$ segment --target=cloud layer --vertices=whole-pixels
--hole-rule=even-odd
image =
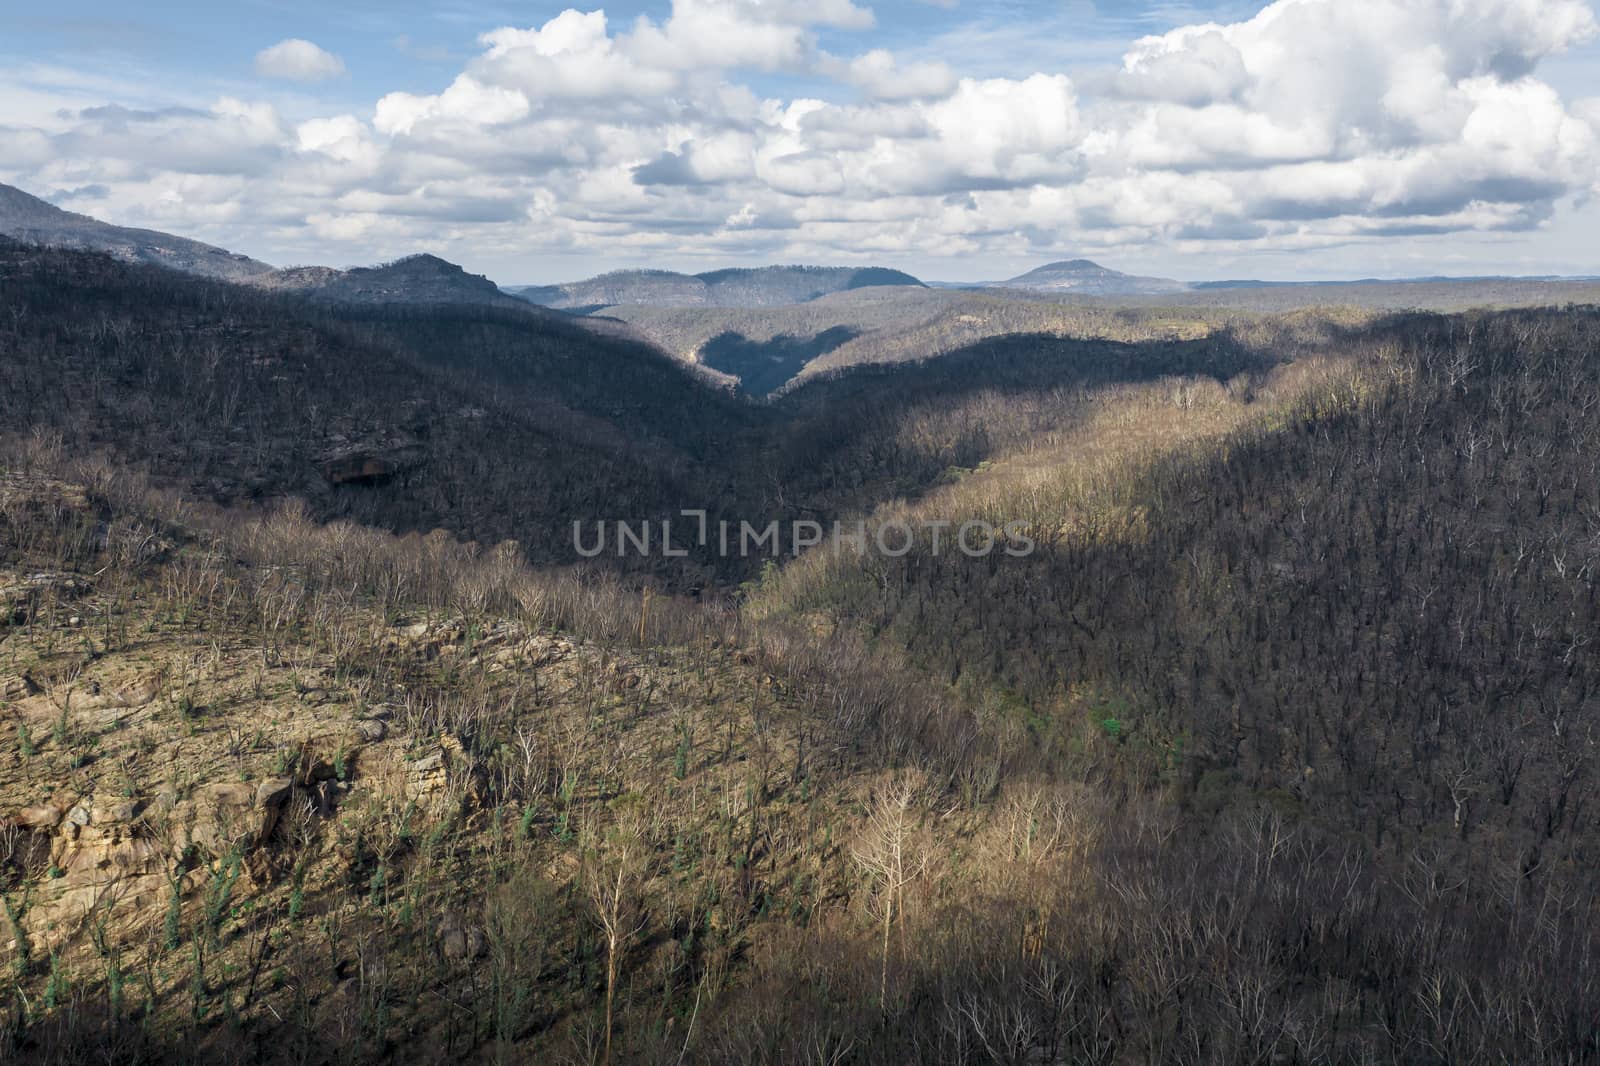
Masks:
[[[264,77],[303,82],[317,82],[337,77],[345,73],[344,64],[339,58],[309,41],[301,39],[286,39],[259,52],[255,58],[255,73]]]
[[[452,81],[435,93],[388,92],[364,110],[291,121],[269,101],[223,98],[206,110],[131,111],[116,105],[76,109],[54,124],[0,126],[0,161],[10,178],[39,191],[98,188],[99,209],[117,220],[203,233],[268,233],[278,245],[336,243],[335,260],[462,242],[503,255],[579,251],[623,261],[670,253],[805,259],[1004,255],[1077,247],[1169,245],[1294,248],[1400,235],[1513,231],[1539,226],[1560,203],[1592,193],[1600,166],[1597,101],[1565,101],[1537,76],[1540,62],[1594,36],[1597,20],[1582,0],[1278,0],[1244,23],[1194,25],[1131,43],[1118,70],[1036,72],[1011,78],[960,78],[947,60],[900,56],[877,48],[842,57],[821,50],[816,33],[869,30],[874,14],[851,0],[675,0],[667,17],[614,26],[602,11],[568,10],[539,26],[493,28]],[[285,40],[257,55],[260,74],[308,82],[343,74],[343,63],[308,41]],[[748,87],[751,70],[804,75],[836,86],[830,100],[761,96]],[[96,197],[83,195],[72,206],[94,212]]]

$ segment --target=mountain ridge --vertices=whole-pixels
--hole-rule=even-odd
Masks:
[[[271,265],[216,246],[154,230],[119,226],[63,209],[18,188],[0,182],[0,233],[30,243],[72,250],[103,251],[125,262],[151,264],[222,280],[245,281],[273,272]]]
[[[432,254],[421,251],[378,265],[341,270],[324,267],[291,267],[249,279],[249,283],[271,290],[298,293],[313,299],[354,304],[394,303],[468,303],[522,309],[528,309],[528,303],[506,294],[484,275],[472,274],[459,265]]]
[[[523,300],[543,306],[569,310],[638,305],[670,307],[749,307],[782,306],[805,303],[835,293],[859,288],[889,286],[924,287],[924,283],[910,274],[884,267],[834,267],[799,265],[777,265],[755,268],[726,268],[694,274],[655,269],[616,270],[578,281],[546,285],[508,286],[504,290]]]
[[[120,226],[59,208],[19,188],[0,183],[0,234],[27,243],[66,250],[104,252],[123,262],[154,265],[193,275],[249,285],[274,292],[296,294],[319,301],[358,304],[397,303],[434,304],[457,303],[528,309],[528,302],[507,295],[487,277],[469,273],[459,265],[427,252],[414,253],[382,264],[344,269],[312,265],[281,268],[216,246],[159,231]]]

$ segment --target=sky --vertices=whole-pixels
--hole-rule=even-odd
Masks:
[[[502,0],[64,3],[0,7],[0,180],[105,221],[177,232],[278,264],[358,265],[428,250],[506,284],[565,281],[616,268],[706,269],[772,263],[876,264],[952,282],[1003,279],[1054,259],[1086,257],[1123,271],[1180,278],[1302,280],[1447,274],[1600,274],[1600,22],[1586,0],[1278,0],[1274,3],[1132,0],[632,0],[600,9]]]

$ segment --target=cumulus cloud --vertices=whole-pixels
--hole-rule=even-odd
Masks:
[[[954,88],[957,79],[947,64],[941,61],[921,62],[906,64],[898,62],[888,50],[875,49],[853,59],[843,71],[845,78],[872,96],[881,99],[910,99],[944,96]]]
[[[42,188],[100,187],[120,220],[175,219],[172,229],[253,221],[284,241],[347,242],[376,259],[418,239],[526,252],[576,249],[620,259],[691,250],[720,255],[1011,255],[1064,244],[1209,243],[1288,249],[1406,234],[1518,231],[1544,223],[1558,203],[1595,191],[1600,167],[1600,100],[1566,101],[1538,76],[1541,62],[1595,35],[1596,19],[1582,0],[1278,0],[1243,22],[1199,24],[1131,42],[1119,68],[1102,77],[1049,69],[1000,78],[960,78],[945,61],[873,48],[838,57],[818,47],[818,30],[865,31],[874,16],[852,0],[674,0],[666,15],[614,26],[602,11],[567,10],[537,25],[489,28],[476,51],[436,92],[387,92],[364,111],[339,110],[289,123],[268,103],[225,98],[209,108],[144,112],[108,105],[62,113],[49,127],[21,122],[0,129],[11,175]],[[261,54],[277,76],[327,76],[343,66],[309,42],[287,41]],[[788,71],[836,84],[830,99],[761,97],[746,84],[748,70]]]
[[[255,60],[255,72],[263,77],[302,82],[318,82],[341,76],[345,73],[344,64],[339,58],[307,40],[294,38],[281,41],[257,53]]]

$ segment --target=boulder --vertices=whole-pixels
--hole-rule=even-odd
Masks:
[[[221,855],[237,845],[247,850],[259,845],[271,835],[293,786],[291,778],[276,778],[254,785],[243,782],[218,782],[198,788],[193,799],[179,803],[173,814],[190,818],[188,842],[200,844]]]
[[[154,701],[161,691],[164,678],[162,672],[156,671],[141,676],[117,691],[118,698],[123,706],[132,707],[142,707]]]
[[[12,575],[8,578],[0,577],[0,606],[22,607],[52,592],[60,599],[78,595],[87,590],[88,584],[84,579],[75,575],[53,572],[39,572],[19,577]]]
[[[132,824],[135,820],[139,810],[139,804],[131,799],[109,802],[103,806],[97,805],[90,808],[90,823],[97,827]]]
[[[293,777],[278,777],[262,781],[256,791],[256,804],[260,809],[281,809],[292,793],[294,784]]]
[[[53,829],[59,824],[62,818],[62,812],[57,808],[48,804],[21,809],[15,817],[16,824],[34,831]]]
[[[441,953],[447,959],[458,962],[475,958],[484,952],[485,942],[482,931],[475,926],[465,922],[459,915],[451,913],[442,918],[436,931]]]
[[[406,788],[409,799],[436,805],[450,794],[452,784],[460,781],[459,793],[468,804],[479,803],[484,783],[484,769],[472,757],[457,738],[446,733],[440,735],[438,748],[426,755],[407,764]]]
[[[31,678],[26,675],[8,675],[0,678],[0,700],[19,700],[35,694],[40,690]]]
[[[353,730],[356,738],[362,743],[374,743],[380,741],[386,736],[387,726],[382,720],[375,718],[362,718],[355,721]]]
[[[448,789],[449,775],[443,752],[437,751],[409,763],[406,785],[408,798],[417,801],[429,801],[441,796]]]

